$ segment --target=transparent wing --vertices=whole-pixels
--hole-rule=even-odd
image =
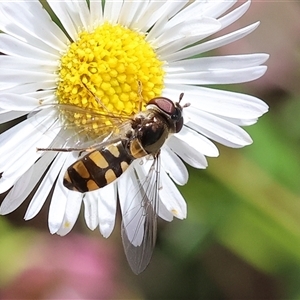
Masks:
[[[135,274],[141,273],[147,266],[150,262],[155,245],[157,230],[157,217],[159,208],[160,166],[160,162],[159,155],[153,159],[148,159],[147,166],[135,164],[134,171],[129,173],[125,183],[122,179],[123,184],[119,187],[119,196],[123,219],[121,227],[122,240],[125,253],[129,264],[132,270]],[[126,195],[124,198],[123,192]]]
[[[132,117],[122,113],[118,114],[114,114],[97,110],[85,109],[73,105],[51,104],[43,105],[29,114],[28,118],[34,125],[34,126],[48,135],[52,135],[52,138],[57,140],[60,139],[61,141],[62,148],[72,148],[80,150],[98,146],[104,142],[106,142],[116,139],[117,137],[124,136],[131,127],[131,123]],[[43,120],[50,117],[54,120],[50,123]],[[68,132],[68,137],[66,140],[66,132]]]

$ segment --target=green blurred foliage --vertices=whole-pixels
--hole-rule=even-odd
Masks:
[[[38,236],[30,230],[17,228],[12,227],[3,216],[0,220],[0,235],[1,239],[0,256],[0,287],[6,284],[12,280],[32,262],[24,260],[27,255],[34,238]]]

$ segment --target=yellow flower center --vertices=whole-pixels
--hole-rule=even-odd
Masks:
[[[154,50],[151,46],[145,39],[145,35],[131,30],[120,25],[113,25],[107,22],[96,28],[93,32],[82,31],[79,35],[78,40],[70,45],[67,51],[61,58],[61,63],[59,71],[59,81],[57,87],[57,96],[60,104],[71,104],[90,111],[96,111],[96,113],[132,116],[151,99],[161,94],[163,87],[163,62],[158,59]],[[65,121],[74,123],[80,127],[84,127],[84,124],[94,122],[94,133],[98,134],[102,133],[95,118],[89,114],[79,113],[75,110],[65,115]]]

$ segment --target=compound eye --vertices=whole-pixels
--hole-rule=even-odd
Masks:
[[[182,113],[180,109],[176,108],[175,107],[175,111],[173,115],[171,115],[171,119],[175,121],[177,121],[182,117]]]
[[[183,126],[184,122],[183,117],[181,117],[176,123],[175,127],[175,131],[176,133],[180,132]]]
[[[158,97],[150,100],[148,104],[153,104],[155,105],[161,110],[165,113],[169,115],[170,115],[171,119],[173,115],[176,114],[176,109],[173,102],[169,99],[164,97]]]

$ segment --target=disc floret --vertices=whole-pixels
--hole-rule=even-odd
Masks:
[[[163,79],[164,75],[163,66],[163,62],[158,59],[154,49],[145,39],[145,35],[122,26],[118,24],[114,25],[107,22],[96,28],[93,32],[83,31],[79,34],[77,41],[71,43],[67,51],[61,58],[61,62],[59,72],[59,80],[57,88],[57,96],[60,104],[71,104],[86,109],[117,114],[133,115],[151,99],[161,94],[163,87]],[[86,116],[78,114],[67,117],[69,121],[77,123],[79,125],[87,122]]]

